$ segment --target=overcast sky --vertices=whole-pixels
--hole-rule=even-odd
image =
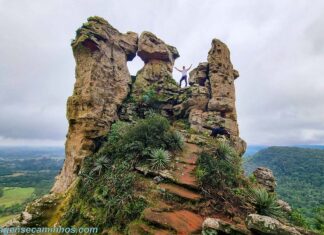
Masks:
[[[151,31],[168,43],[176,46],[181,56],[176,62],[176,66],[188,65],[192,63],[194,67],[200,62],[206,61],[212,38],[218,38],[227,44],[231,51],[232,64],[241,73],[236,83],[237,110],[241,135],[249,144],[281,145],[302,144],[324,144],[324,1],[290,0],[281,1],[265,0],[224,1],[206,0],[145,0],[139,1],[73,0],[0,0],[0,111],[0,145],[64,145],[67,123],[65,115],[67,97],[72,94],[75,64],[70,46],[76,30],[90,16],[95,15],[102,16],[121,32],[132,31],[140,33],[145,30]],[[137,58],[129,63],[130,72],[134,74],[144,64]],[[174,76],[177,80],[181,74],[174,72]]]

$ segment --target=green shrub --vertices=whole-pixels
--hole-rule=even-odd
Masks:
[[[125,134],[127,131],[130,125],[128,123],[120,121],[118,121],[113,124],[112,124],[110,132],[109,130],[108,138],[108,142],[110,143],[114,143],[121,139]]]
[[[63,219],[62,224],[66,226],[77,224],[89,224],[97,226],[101,228],[118,225],[118,229],[121,230],[131,221],[139,217],[142,211],[146,206],[146,201],[138,197],[136,193],[136,183],[139,176],[133,171],[134,165],[141,161],[150,164],[152,168],[160,170],[166,168],[170,161],[170,153],[166,150],[177,150],[183,144],[181,136],[172,130],[169,121],[165,118],[155,113],[151,112],[146,118],[138,121],[133,125],[119,121],[112,125],[110,133],[107,136],[107,142],[100,148],[98,152],[85,158],[79,175],[80,179],[78,186],[78,195],[74,196],[73,206]]]
[[[184,143],[184,139],[182,135],[179,132],[175,131],[169,131],[171,132],[167,132],[165,137],[167,146],[171,149],[178,150],[182,150]]]
[[[202,185],[211,188],[217,188],[221,189],[228,188],[233,188],[239,186],[243,173],[241,163],[241,157],[237,155],[232,147],[227,143],[222,143],[217,150],[214,155],[204,152],[200,155],[197,162],[198,164],[199,173],[204,172],[200,176],[200,181]]]
[[[135,184],[138,180],[138,176],[132,169],[132,164],[124,159],[118,158],[111,158],[113,159],[104,171],[102,169],[101,174],[96,174],[92,177],[88,174],[89,170],[85,169],[80,175],[80,180],[77,186],[77,195],[74,195],[72,203],[73,206],[66,212],[64,217],[61,222],[62,225],[67,226],[78,224],[87,224],[100,227],[98,228],[111,227],[117,225],[119,230],[122,230],[131,221],[139,217],[141,213],[147,205],[146,201],[134,194],[136,189]],[[94,166],[97,159],[87,157],[86,165],[91,169],[90,165]],[[87,183],[90,177],[94,179],[91,184]],[[100,160],[103,156],[95,156]]]
[[[152,115],[139,121],[126,132],[124,142],[129,143],[136,141],[143,143],[144,147],[158,148],[162,148],[166,149],[168,147],[165,138],[166,133],[170,130],[170,124],[168,120],[160,115],[156,114]]]
[[[151,167],[155,170],[161,170],[167,168],[167,167],[170,162],[170,157],[168,152],[160,148],[158,149],[154,149],[151,154],[150,163]]]
[[[218,233],[216,230],[212,229],[208,228],[210,229],[205,229],[202,231],[202,235],[217,235]]]
[[[266,189],[262,187],[263,188],[254,188],[250,189],[249,196],[250,201],[254,206],[258,214],[263,215],[275,217],[282,217],[283,213],[281,208],[278,204],[276,195],[273,193],[269,193]]]
[[[231,161],[234,156],[235,158],[236,153],[232,147],[227,143],[229,142],[223,141],[219,141],[218,145],[217,146],[216,154],[220,159],[224,160]]]
[[[324,205],[315,209],[315,227],[319,232],[320,230],[321,234],[324,234]]]
[[[295,225],[306,228],[310,227],[309,226],[306,219],[305,218],[301,213],[300,210],[296,209],[295,210],[294,208],[290,214],[290,222],[294,224]]]
[[[96,159],[95,159],[94,163],[93,168],[90,173],[91,174],[98,173],[96,174],[101,175],[101,172],[107,168],[108,168],[109,163],[110,163],[109,159],[105,156],[102,156],[100,157]]]
[[[250,182],[250,183],[255,184],[257,184],[257,182],[256,178],[254,174],[250,174],[250,176],[248,178]]]
[[[206,171],[202,168],[198,166],[197,168],[196,166],[195,173],[195,174],[198,180],[199,181],[201,182],[203,178],[206,174]]]
[[[157,109],[160,105],[162,103],[160,95],[158,94],[154,88],[150,88],[146,90],[141,97],[140,101],[146,105],[154,109]]]

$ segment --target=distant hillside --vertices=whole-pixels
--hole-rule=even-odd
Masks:
[[[243,157],[247,157],[251,156],[255,154],[259,151],[268,147],[269,146],[259,145],[248,145],[246,150],[243,156]]]
[[[248,157],[244,165],[247,174],[250,174],[257,166],[264,166],[272,170],[277,180],[277,191],[281,198],[287,201],[295,208],[301,208],[304,214],[311,217],[313,214],[313,209],[324,204],[324,150],[310,148],[288,147],[270,147],[260,151],[251,157]]]
[[[49,192],[55,177],[57,175],[63,164],[64,158],[64,148],[26,147],[0,147],[0,225],[13,217],[14,215],[23,210],[27,203]]]
[[[6,147],[0,146],[0,160],[15,160],[26,159],[47,158],[64,158],[65,154],[64,149],[64,147]]]

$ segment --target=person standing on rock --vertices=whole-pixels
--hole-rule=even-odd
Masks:
[[[187,73],[190,69],[192,67],[192,63],[189,68],[186,69],[184,65],[182,70],[181,70],[175,67],[175,69],[182,73],[182,76],[180,80],[180,88],[182,84],[182,81],[185,81],[185,87],[187,87]]]

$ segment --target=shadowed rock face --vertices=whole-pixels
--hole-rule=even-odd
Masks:
[[[129,32],[125,34],[119,32],[103,19],[98,17],[90,17],[87,22],[78,30],[75,40],[72,43],[73,52],[76,63],[76,81],[74,87],[73,95],[68,98],[67,105],[67,117],[69,124],[69,128],[66,143],[66,158],[61,172],[56,181],[52,191],[56,193],[64,192],[71,184],[76,177],[84,157],[95,151],[108,132],[112,123],[118,119],[117,110],[129,92],[129,85],[131,81],[130,75],[126,64],[128,60],[132,60],[136,54],[137,48],[138,37],[136,33]]]

